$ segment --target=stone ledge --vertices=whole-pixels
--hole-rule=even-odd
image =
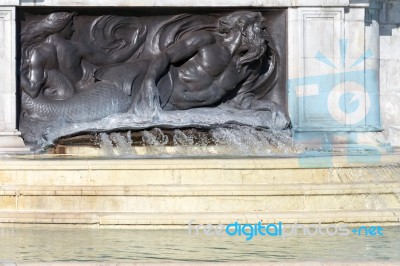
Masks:
[[[169,6],[174,7],[180,6],[185,7],[229,7],[242,6],[247,7],[251,6],[264,7],[300,7],[304,6],[309,7],[318,7],[341,6],[349,6],[349,0],[269,0],[265,1],[253,0],[248,0],[244,1],[240,0],[230,0],[232,1],[218,0],[188,1],[184,0],[164,1],[154,0],[150,1],[130,0],[43,0],[39,1],[29,0],[6,0],[2,0],[1,6],[75,6],[79,7],[84,6],[91,6],[95,7],[104,6],[119,6],[123,7],[134,6],[140,7],[141,6],[149,7],[154,6],[161,6],[165,7]]]
[[[339,195],[370,194],[400,194],[400,182],[381,182],[377,183],[338,183],[316,184],[236,184],[190,185],[186,184],[180,185],[148,185],[126,186],[59,186],[55,185],[41,186],[36,186],[0,185],[0,196],[172,196],[272,196],[309,195]]]
[[[367,193],[362,194],[350,194],[338,195],[334,194],[322,195],[290,195],[276,196],[254,195],[234,196],[227,195],[219,196],[197,196],[199,195],[187,196],[16,196],[0,196],[0,209],[6,211],[40,211],[44,210],[54,212],[117,212],[144,212],[151,213],[168,212],[173,213],[188,212],[192,213],[217,212],[224,212],[231,213],[261,211],[302,211],[306,212],[324,210],[382,210],[394,208],[400,208],[400,204],[396,193],[381,194]]]
[[[135,213],[126,212],[122,213],[98,212],[60,212],[4,211],[0,212],[0,227],[13,226],[40,225],[69,226],[73,225],[77,227],[124,228],[131,227],[139,229],[187,229],[187,225],[191,220],[193,225],[200,224],[228,224],[237,221],[240,223],[257,223],[261,221],[264,223],[298,223],[305,224],[326,223],[345,223],[351,225],[367,225],[378,224],[382,226],[396,225],[400,225],[400,208],[377,211],[379,210],[348,211],[341,210],[333,211],[304,211],[268,212],[214,213]]]
[[[293,262],[289,261],[281,262],[218,262],[217,265],[222,266],[293,266],[398,266],[400,263],[400,261],[363,261],[353,261],[349,262],[343,261],[338,262],[334,261],[311,261]],[[163,266],[188,266],[197,265],[208,266],[212,266],[216,265],[216,262],[192,262],[159,262],[155,263],[139,262],[126,262],[122,263],[104,262],[54,262],[26,263],[0,262],[0,266],[81,266],[79,265],[88,266],[159,266],[160,264]]]
[[[8,131],[4,132],[0,132],[0,154],[3,153],[9,154],[18,153],[25,154],[30,152],[30,148],[25,146],[23,140],[20,136],[21,133],[16,131]]]
[[[253,158],[237,158],[233,159],[216,157],[211,159],[205,158],[157,158],[153,159],[141,158],[136,158],[118,159],[118,157],[108,158],[108,160],[100,159],[80,158],[74,159],[70,157],[49,155],[32,155],[8,156],[0,157],[0,171],[9,170],[95,170],[138,170],[201,169],[249,169],[253,170],[264,169],[293,169],[316,168],[328,168],[346,167],[383,166],[391,164],[400,164],[400,153],[381,154],[369,153],[364,153],[364,155],[336,155],[331,153],[317,152],[313,152],[309,154],[275,157]],[[330,162],[329,166],[326,165],[328,160]],[[378,162],[375,157],[379,157]]]

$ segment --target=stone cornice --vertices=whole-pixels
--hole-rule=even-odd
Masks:
[[[190,1],[186,0],[150,0],[146,1],[140,0],[2,0],[0,6],[80,6],[78,7],[85,6],[139,6],[147,7],[154,6],[179,6],[218,7],[248,6],[267,7],[328,7],[349,6],[351,0],[232,0],[228,1],[224,0],[203,0],[199,1],[193,0]]]

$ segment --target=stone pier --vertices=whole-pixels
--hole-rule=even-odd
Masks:
[[[17,128],[17,77],[18,73],[16,70],[16,24],[15,20],[16,10],[16,6],[10,6],[6,7],[0,5],[0,71],[1,75],[0,82],[0,153],[29,152],[30,148],[26,147]]]

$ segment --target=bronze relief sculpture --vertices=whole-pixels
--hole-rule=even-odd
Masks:
[[[280,57],[268,31],[267,22],[260,12],[236,11],[218,18],[214,16],[182,14],[154,19],[117,16],[99,16],[80,28],[80,37],[75,39],[74,13],[58,12],[26,22],[21,31],[21,58],[20,85],[22,90],[20,128],[26,141],[32,144],[43,145],[50,144],[59,137],[86,131],[108,131],[120,129],[141,129],[155,126],[178,127],[211,127],[231,123],[244,124],[284,130],[291,125],[284,106],[267,97],[276,86],[279,79]]]

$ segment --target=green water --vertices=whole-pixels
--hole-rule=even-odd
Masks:
[[[350,235],[346,236],[306,236],[302,235],[285,238],[280,237],[260,236],[255,237],[250,241],[246,241],[243,236],[234,236],[210,237],[203,234],[195,236],[189,236],[187,230],[161,230],[87,229],[54,229],[0,228],[0,262],[19,262],[90,261],[135,262],[212,261],[251,261],[255,262],[292,261],[326,261],[370,261],[391,260],[400,261],[400,227],[385,227],[383,236]]]

